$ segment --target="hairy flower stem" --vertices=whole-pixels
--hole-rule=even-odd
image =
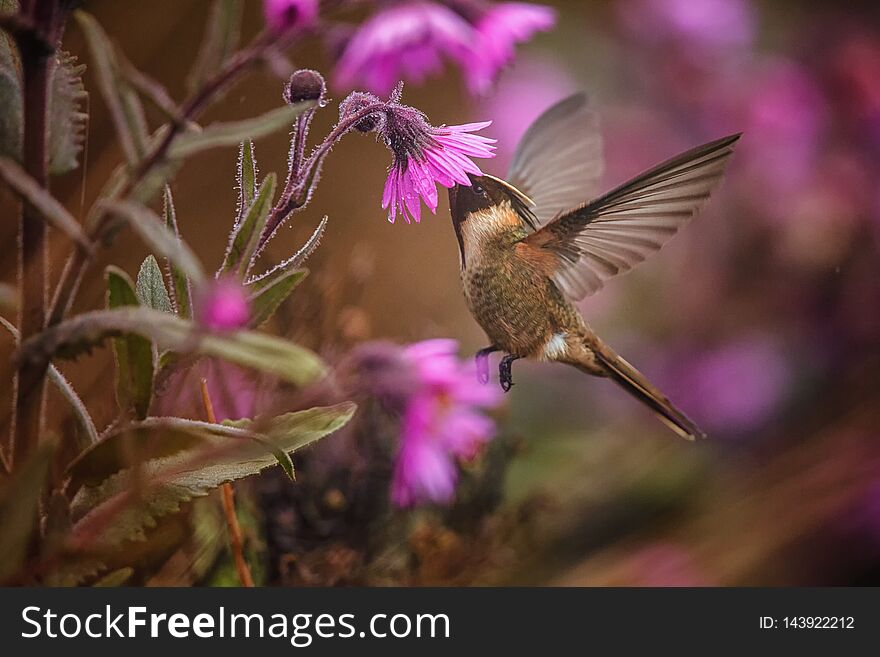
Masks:
[[[278,229],[292,212],[304,205],[308,199],[319,174],[323,161],[335,144],[348,132],[369,115],[386,109],[386,103],[378,102],[367,106],[340,121],[304,163],[291,175],[279,201],[271,210],[257,248],[248,268],[248,272]]]
[[[241,585],[245,587],[253,587],[254,583],[250,570],[244,555],[242,534],[235,510],[234,491],[230,483],[221,485],[221,492],[224,512],[229,532],[230,546],[238,575]],[[213,424],[217,423],[216,417],[205,377],[200,380],[202,400],[206,414],[206,419]]]
[[[44,188],[48,188],[48,158],[47,149],[49,88],[54,60],[54,50],[60,42],[67,6],[59,0],[30,0],[22,3],[20,16],[30,29],[17,32],[16,39],[22,63],[24,115],[23,168],[37,184]],[[30,203],[23,201],[19,225],[19,259],[20,300],[18,323],[21,343],[44,329],[46,317],[46,299],[48,275],[48,226],[39,212]],[[46,367],[23,360],[17,368],[12,424],[11,465],[22,462],[37,445],[42,432],[46,388],[45,383]]]

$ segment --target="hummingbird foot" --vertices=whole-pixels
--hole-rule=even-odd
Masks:
[[[508,392],[514,384],[512,377],[512,363],[520,357],[518,356],[509,354],[502,359],[499,366],[500,384],[504,392]]]
[[[480,383],[484,384],[488,383],[489,377],[488,358],[489,354],[499,350],[494,345],[481,349],[476,352],[475,357],[477,374],[477,378]]]

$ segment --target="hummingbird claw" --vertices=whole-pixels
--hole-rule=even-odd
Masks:
[[[509,391],[512,387],[514,385],[512,377],[512,364],[519,356],[507,355],[502,360],[499,366],[500,385],[505,393]]]
[[[489,354],[498,350],[494,347],[490,346],[479,350],[475,356],[477,374],[477,378],[480,383],[485,384],[489,382],[489,375],[488,358]]]

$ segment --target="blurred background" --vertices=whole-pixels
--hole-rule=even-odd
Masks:
[[[581,305],[586,318],[605,340],[644,372],[711,435],[698,445],[681,441],[612,384],[559,366],[517,362],[516,384],[497,420],[506,455],[499,502],[479,531],[430,531],[422,517],[406,540],[442,556],[425,560],[413,583],[597,585],[880,585],[880,24],[880,7],[871,1],[829,3],[744,0],[598,0],[551,3],[560,11],[557,28],[525,45],[489,96],[472,99],[451,66],[444,76],[405,88],[404,101],[424,110],[434,124],[493,120],[485,134],[498,138],[498,158],[480,165],[502,177],[516,142],[530,121],[553,102],[574,91],[587,90],[602,115],[608,188],[687,148],[734,131],[744,134],[723,186],[704,212],[664,250]],[[348,136],[329,158],[315,199],[268,248],[266,263],[276,262],[297,248],[325,213],[331,218],[322,245],[309,262],[311,275],[280,312],[270,329],[317,348],[332,361],[357,342],[380,338],[406,342],[433,337],[458,338],[465,358],[486,342],[465,308],[458,281],[458,253],[443,193],[436,217],[425,213],[420,225],[388,224],[380,203],[389,155],[371,136]],[[197,51],[209,3],[196,0],[157,0],[147,3],[89,0],[85,4],[135,64],[183,98],[187,69]],[[234,150],[193,158],[173,183],[181,232],[208,264],[221,259],[235,209]],[[121,157],[106,110],[88,72],[91,100],[87,167],[55,182],[54,191],[78,217]],[[235,88],[204,120],[245,118],[279,105],[282,85],[268,70]],[[113,396],[102,395],[112,363],[106,350],[63,367],[101,423],[113,418]],[[103,266],[112,262],[134,274],[146,253],[135,237],[125,234],[91,271],[77,303],[80,310],[103,305]],[[257,487],[253,515],[266,551],[277,561],[285,502],[264,502],[278,484],[271,476]],[[283,135],[256,143],[260,172],[284,171],[288,146]],[[296,65],[330,71],[330,59],[317,42],[296,59]],[[313,139],[336,121],[337,89],[329,106],[316,114]],[[64,45],[88,64],[81,33],[71,24]],[[246,2],[245,37],[261,27],[258,2]],[[0,261],[2,281],[15,281],[12,249]],[[15,240],[15,221],[0,223],[0,240]],[[3,385],[2,413],[8,413],[10,388]],[[66,252],[57,239],[56,273]],[[10,382],[8,358],[0,375]]]

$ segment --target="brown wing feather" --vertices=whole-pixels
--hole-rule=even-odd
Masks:
[[[567,210],[599,193],[599,184],[603,171],[602,143],[597,113],[583,93],[578,93],[563,99],[545,111],[528,129],[518,145],[506,179],[534,200],[533,212],[538,226],[542,226],[563,211]]]
[[[558,286],[571,298],[577,300],[600,289],[606,279],[627,271],[663,246],[702,206],[721,177],[739,135],[737,134],[694,148],[651,169],[591,202],[562,214],[541,229],[525,238],[524,245],[552,252],[557,257],[557,265],[552,275]]]

